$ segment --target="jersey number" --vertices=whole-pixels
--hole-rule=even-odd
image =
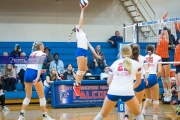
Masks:
[[[118,67],[118,71],[127,71],[126,68],[123,67],[121,62]]]
[[[37,52],[33,53],[31,53],[30,58],[36,58]]]
[[[148,57],[146,58],[147,62],[152,63],[153,63],[153,57]]]

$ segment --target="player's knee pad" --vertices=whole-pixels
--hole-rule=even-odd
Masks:
[[[29,105],[30,101],[30,99],[26,97],[23,102],[24,105]]]
[[[153,104],[155,104],[159,105],[159,100],[153,100]]]
[[[166,78],[161,78],[162,80],[162,82],[166,82]]]
[[[40,106],[46,106],[46,99],[44,98],[40,98]]]
[[[170,77],[166,77],[166,82],[171,82]]]
[[[150,98],[146,98],[147,101],[151,103],[152,101],[152,99]]]
[[[78,70],[76,74],[81,75],[83,76],[86,72],[87,71],[82,71]]]

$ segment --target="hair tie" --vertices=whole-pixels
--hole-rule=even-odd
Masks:
[[[123,55],[123,57],[130,57],[130,55]]]

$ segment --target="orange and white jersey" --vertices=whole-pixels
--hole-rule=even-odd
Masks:
[[[149,58],[149,55],[146,55],[145,57],[146,61],[147,62],[143,64],[148,64],[149,65],[148,72],[149,70],[149,74],[156,74],[157,73],[158,65],[159,62],[163,62],[162,61],[161,57],[155,54],[152,54]]]
[[[40,51],[36,51],[31,53],[29,58],[28,61],[27,68],[34,69],[34,70],[38,70],[40,62],[44,59],[46,58],[46,54],[44,52]]]
[[[146,63],[146,60],[144,56],[140,55],[139,54],[138,61],[139,62],[142,72],[143,73],[144,63]],[[142,78],[143,80],[144,77],[142,73],[141,79]]]
[[[180,45],[179,43],[176,47],[174,57],[174,61],[176,62],[180,62]],[[180,63],[178,64],[174,64],[174,66],[176,66],[180,65]]]
[[[141,68],[139,63],[137,61],[130,59],[130,60],[132,64],[132,73],[128,73],[130,72],[126,70],[122,65],[122,64],[124,60],[125,59],[118,59],[120,60],[116,60],[111,66],[110,69],[109,74],[113,74],[113,78],[111,83],[109,87],[108,94],[115,95],[123,96],[134,95],[133,84],[134,86],[134,79],[139,72],[141,72]]]
[[[78,48],[82,48],[86,50],[88,49],[88,44],[87,46],[88,40],[88,39],[86,35],[83,31],[83,30],[78,28],[78,24],[76,27],[76,36],[77,46]]]
[[[161,37],[159,40],[159,42],[157,44],[156,50],[156,54],[160,56],[162,58],[169,58],[169,54],[168,51],[169,43],[163,38],[165,37]]]

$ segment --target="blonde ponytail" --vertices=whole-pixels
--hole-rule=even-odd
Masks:
[[[39,50],[41,45],[43,44],[40,42],[34,42],[32,46],[32,52]]]
[[[124,69],[125,67],[127,71],[128,69],[129,73],[132,73],[132,64],[130,60],[130,58],[126,57],[125,58],[122,65],[123,65]]]
[[[76,32],[76,27],[74,27],[71,32],[69,36],[68,44],[70,41],[73,33]]]
[[[130,46],[128,45],[122,45],[121,48],[121,56],[125,58],[122,65],[123,65],[124,69],[125,67],[127,71],[128,70],[131,74],[132,72],[132,64],[130,60],[130,58],[132,54],[132,50]]]

